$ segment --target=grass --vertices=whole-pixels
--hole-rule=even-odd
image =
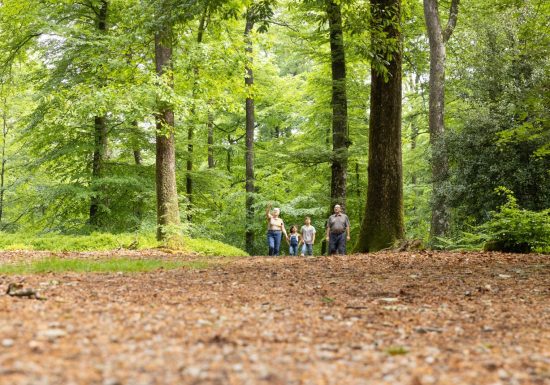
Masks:
[[[16,233],[0,233],[0,250],[21,250],[62,252],[69,251],[104,251],[120,249],[133,249],[137,250],[152,249],[166,246],[157,241],[154,234],[124,233],[120,234],[104,233],[93,233],[89,235],[72,235],[54,234],[40,235]],[[204,256],[226,256],[231,257],[244,256],[248,254],[240,249],[222,242],[208,239],[200,239],[182,238],[182,247],[175,251],[194,253]]]
[[[157,259],[139,260],[134,259],[122,258],[99,260],[71,259],[63,259],[54,257],[24,263],[0,265],[0,274],[15,274],[52,273],[74,272],[89,273],[112,272],[124,272],[128,273],[152,271],[161,269],[170,270],[182,268],[197,269],[207,268],[210,264],[206,261],[169,261]]]

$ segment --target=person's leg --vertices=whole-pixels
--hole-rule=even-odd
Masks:
[[[332,254],[336,253],[337,247],[338,238],[338,234],[331,233],[329,236],[329,255],[334,255]]]
[[[337,254],[342,254],[343,241],[344,243],[345,241],[345,234],[343,233],[339,234],[336,234],[335,236],[334,253]]]
[[[311,244],[307,244],[306,247],[306,252],[308,256],[313,256],[313,245]]]
[[[338,254],[345,255],[346,253],[346,233],[342,233],[344,234],[341,234],[341,238],[339,244],[338,250]]]
[[[270,256],[274,255],[275,241],[275,239],[272,232],[268,231],[267,236],[268,246],[269,252],[268,250],[268,255]]]
[[[282,233],[278,231],[274,233],[274,241],[275,239],[274,248],[274,256],[279,256],[281,240]]]

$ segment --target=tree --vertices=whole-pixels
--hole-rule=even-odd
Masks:
[[[358,240],[357,249],[363,252],[377,251],[390,246],[397,240],[403,238],[403,202],[401,136],[401,61],[402,49],[400,32],[401,4],[400,0],[374,0],[371,2],[373,62],[372,61],[369,134],[368,189],[366,207]]]
[[[94,145],[92,165],[92,190],[96,190],[92,193],[90,205],[90,224],[95,227],[101,226],[105,222],[101,220],[101,211],[105,211],[100,206],[105,204],[106,198],[99,187],[93,185],[96,183],[104,176],[104,167],[108,149],[107,128],[106,119],[105,115],[99,116],[94,116]],[[104,35],[107,31],[108,1],[102,0],[98,9],[91,2],[89,5],[97,16],[97,30]]]
[[[346,63],[342,24],[341,4],[334,1],[330,0],[327,3],[327,13],[329,25],[332,77],[332,143],[333,149],[331,171],[331,206],[338,203],[345,209],[346,199],[347,170],[348,160],[348,148],[349,144],[348,131],[347,101],[346,80]]]
[[[156,180],[157,202],[157,239],[165,241],[171,239],[170,228],[180,224],[176,177],[175,146],[174,111],[170,102],[163,100],[158,100],[158,110],[156,116]],[[169,17],[163,21],[155,35],[155,56],[156,72],[160,82],[170,89],[173,89],[173,69],[172,54],[173,36],[172,21]],[[170,9],[163,7],[164,14],[170,14]]]
[[[459,0],[452,0],[446,29],[442,29],[438,8],[438,0],[424,0],[424,11],[430,47],[430,70],[429,93],[429,122],[430,140],[432,148],[432,181],[433,185],[432,198],[432,213],[430,235],[431,239],[448,234],[450,219],[450,208],[446,198],[448,194],[446,187],[449,176],[449,168],[447,150],[445,140],[444,108],[445,104],[445,68],[446,52],[445,45],[453,33],[457,21]]]
[[[252,4],[248,7],[245,18],[245,28],[244,33],[246,58],[245,69],[245,78],[246,92],[245,111],[246,117],[245,121],[246,129],[245,139],[246,145],[245,157],[246,169],[245,182],[246,200],[245,204],[246,212],[245,249],[249,254],[253,254],[254,244],[254,233],[253,229],[254,215],[254,196],[255,192],[254,161],[254,141],[255,119],[254,94],[253,48],[253,44],[251,34],[256,23],[260,24],[258,29],[261,33],[267,31],[269,20],[273,15],[272,4],[273,0],[264,0]]]

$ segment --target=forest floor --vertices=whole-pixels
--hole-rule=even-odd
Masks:
[[[434,384],[550,384],[550,256],[489,253],[446,253],[418,252],[303,258],[296,257],[235,259],[223,264],[222,259],[205,269],[184,268],[141,273],[54,273],[0,276],[0,384],[20,385],[85,384],[111,385],[180,384],[399,384],[411,385]],[[12,297],[4,293],[11,282],[22,282],[24,287],[38,289],[42,299]],[[43,257],[45,253],[0,253],[0,264]],[[101,253],[91,255],[66,253],[66,257],[101,258]],[[170,258],[191,259],[195,257],[171,255]],[[147,253],[135,253],[134,257],[145,257]]]

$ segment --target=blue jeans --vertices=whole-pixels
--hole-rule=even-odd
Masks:
[[[267,238],[269,250],[269,256],[277,256],[279,255],[282,233],[282,231],[274,230],[268,230],[267,234]]]
[[[298,245],[290,245],[289,248],[289,254],[292,256],[296,256],[297,254],[298,249]]]
[[[329,236],[329,255],[336,254],[334,253],[342,254],[342,255],[346,254],[346,239],[347,235],[346,232],[340,233],[333,233],[331,232]]]
[[[302,254],[310,256],[314,255],[313,254],[313,245],[311,244],[303,244],[302,249]]]

